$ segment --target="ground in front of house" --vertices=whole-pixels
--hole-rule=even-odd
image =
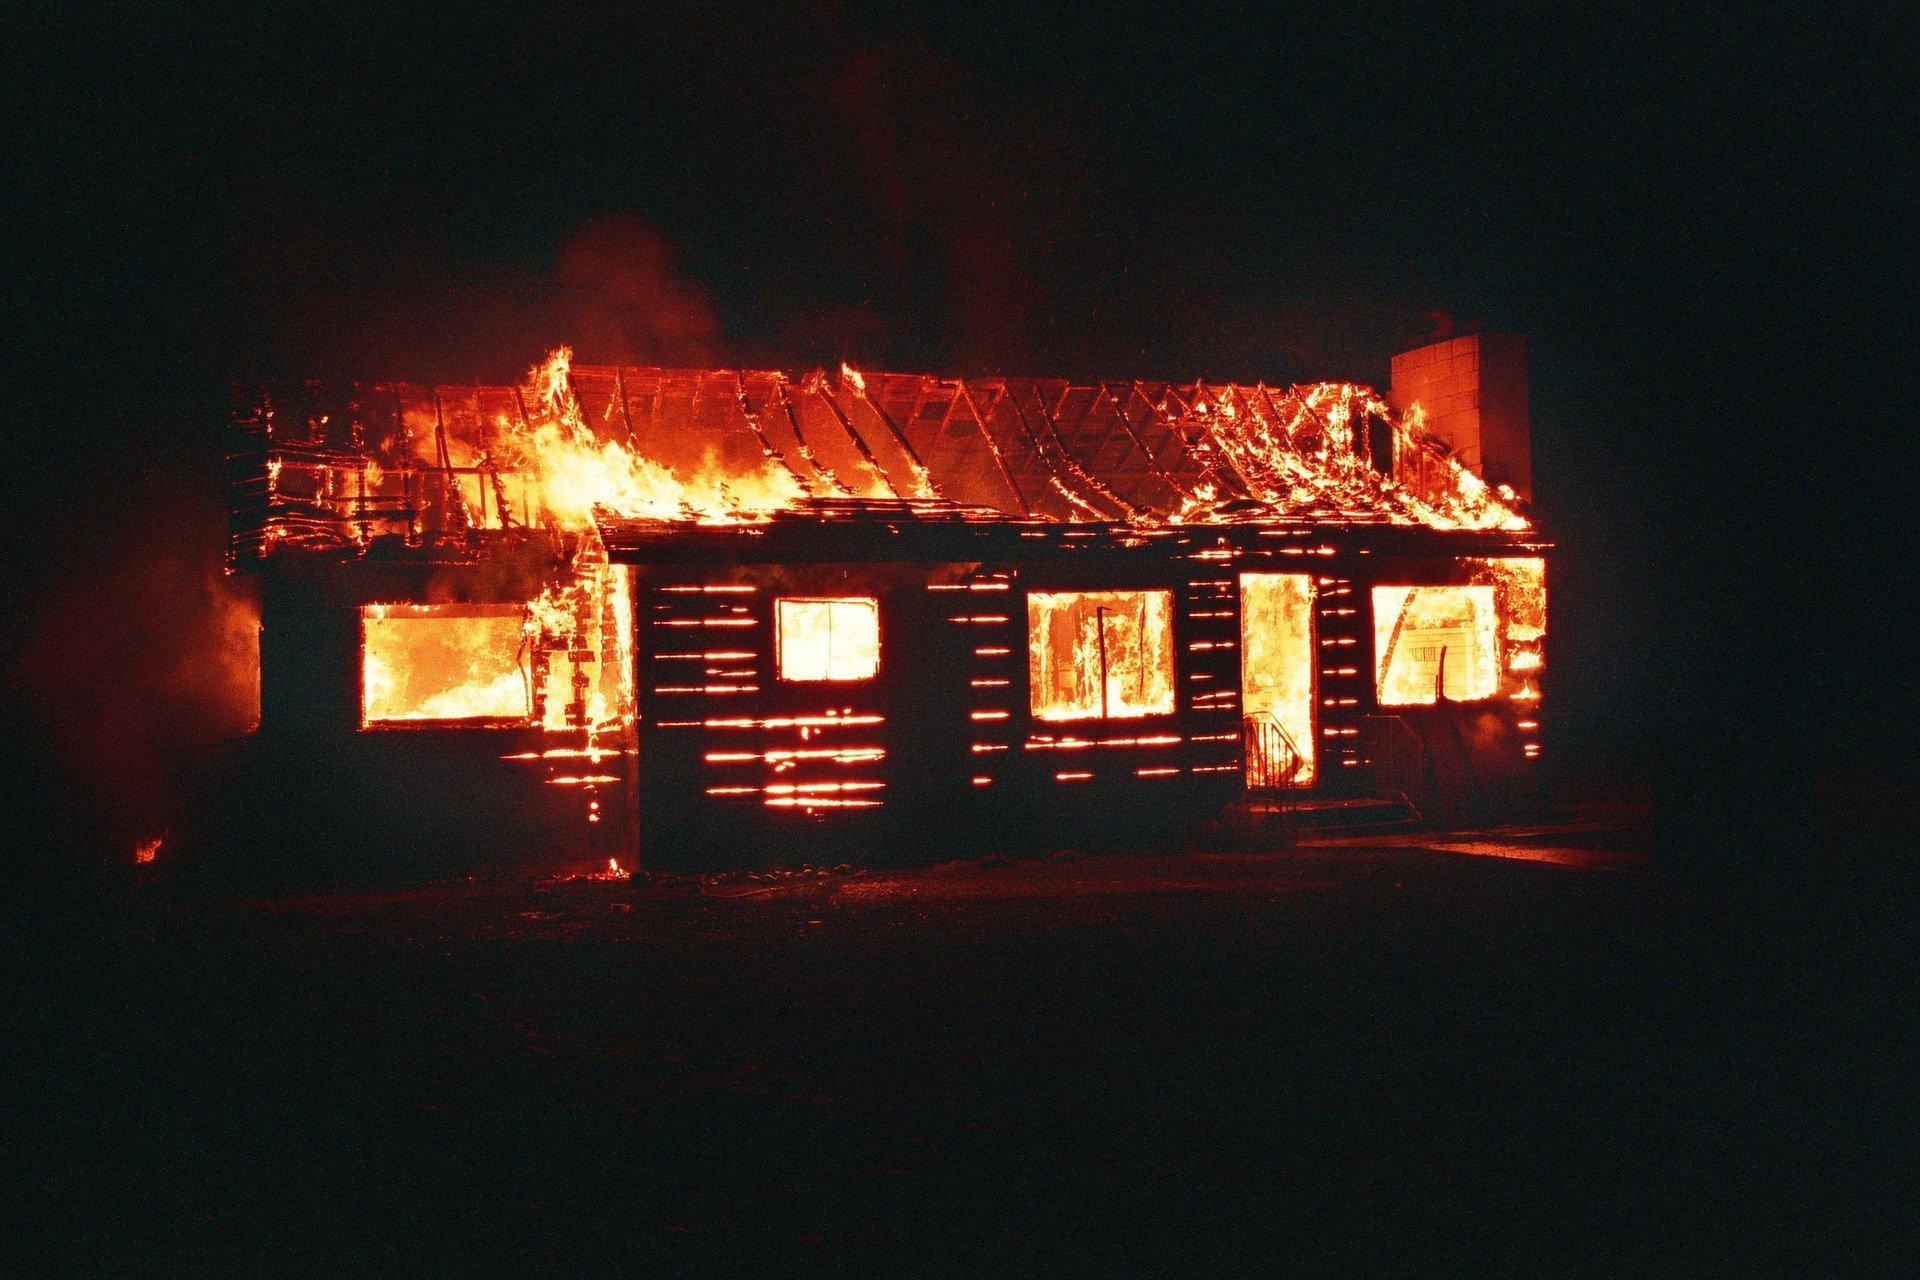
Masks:
[[[1892,1137],[1854,1116],[1872,1100],[1811,1088],[1829,1065],[1809,1010],[1845,1010],[1848,992],[1800,989],[1751,930],[1706,914],[1647,864],[1644,828],[1603,822],[1457,838],[1360,836],[1266,854],[987,860],[920,870],[438,884],[410,891],[243,898],[136,883],[105,911],[73,909],[40,922],[46,951],[16,1030],[13,1232],[8,1274],[196,1274],[816,1271],[932,1275],[1348,1270],[1702,1275],[1757,1262],[1830,1274],[1877,1258],[1854,1222],[1886,1188],[1866,1175]]]

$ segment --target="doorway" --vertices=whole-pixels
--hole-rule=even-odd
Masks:
[[[1315,777],[1315,705],[1314,584],[1310,574],[1244,573],[1239,577],[1241,630],[1241,687],[1244,775],[1248,790],[1298,789],[1311,786]]]

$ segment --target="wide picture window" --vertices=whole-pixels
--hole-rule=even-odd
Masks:
[[[779,676],[786,681],[857,681],[871,678],[877,674],[879,658],[878,600],[868,597],[850,598],[780,598],[776,600],[776,639]]]
[[[362,650],[362,725],[367,726],[445,722],[525,722],[530,708],[529,678],[522,662],[525,610],[521,605],[431,605],[393,604],[364,606],[361,610]]]
[[[1028,597],[1031,713],[1038,720],[1121,719],[1170,714],[1175,710],[1171,591],[1033,592]]]
[[[1450,701],[1475,701],[1495,696],[1499,681],[1495,635],[1495,593],[1492,585],[1455,586],[1377,586],[1373,588],[1377,692],[1381,705],[1433,704],[1443,697]]]

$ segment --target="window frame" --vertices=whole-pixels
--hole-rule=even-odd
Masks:
[[[516,715],[417,716],[377,717],[370,714],[368,680],[369,624],[382,622],[449,621],[463,619],[513,619],[515,631],[525,626],[525,605],[516,603],[441,603],[414,601],[366,602],[357,607],[358,640],[356,668],[358,727],[360,732],[380,732],[443,729],[471,729],[502,730],[521,729],[533,726],[531,690],[526,687],[528,672],[517,650],[512,669],[519,675],[526,690],[527,709]]]
[[[1128,587],[1095,587],[1030,590],[1026,593],[1027,627],[1027,712],[1031,720],[1043,724],[1102,723],[1152,719],[1179,714],[1179,667],[1177,636],[1177,596],[1173,589],[1166,587]],[[1035,598],[1094,597],[1098,596],[1141,597],[1163,596],[1165,628],[1164,647],[1168,677],[1165,708],[1113,714],[1111,706],[1103,717],[1095,707],[1089,714],[1046,715],[1036,706],[1035,699],[1039,688],[1034,679],[1037,656],[1034,644]],[[1145,619],[1143,610],[1142,637],[1145,644]]]
[[[1375,582],[1368,585],[1368,600],[1373,644],[1371,682],[1375,705],[1383,710],[1394,711],[1410,707],[1429,707],[1438,705],[1443,699],[1438,696],[1402,701],[1387,701],[1385,685],[1388,668],[1383,661],[1379,593],[1383,591],[1407,591],[1402,606],[1422,591],[1486,592],[1487,620],[1483,626],[1477,623],[1468,633],[1474,640],[1476,648],[1471,656],[1481,657],[1492,667],[1493,679],[1488,691],[1468,697],[1446,697],[1444,701],[1458,705],[1472,705],[1490,702],[1499,697],[1502,674],[1500,635],[1501,621],[1497,598],[1491,586],[1482,582]],[[1485,654],[1477,651],[1484,638]]]
[[[804,684],[853,684],[877,679],[882,663],[882,634],[879,597],[871,595],[837,596],[776,596],[773,602],[774,664],[776,679],[783,683]],[[826,674],[815,676],[797,676],[788,674],[786,628],[783,621],[783,609],[788,605],[826,605],[829,636],[825,664]],[[832,613],[835,606],[864,606],[872,616],[873,654],[871,669],[860,675],[833,675]]]

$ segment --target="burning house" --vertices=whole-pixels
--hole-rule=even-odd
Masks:
[[[1524,809],[1537,790],[1548,548],[1525,514],[1528,468],[1523,355],[1516,340],[1477,335],[1398,356],[1389,398],[1352,384],[1242,385],[735,371],[574,366],[561,350],[517,386],[277,385],[241,389],[233,423],[230,566],[261,581],[261,728],[243,751],[261,803],[243,821],[458,860],[536,850],[695,868],[921,854],[1028,839],[1109,842],[1189,826],[1243,808],[1377,807],[1446,822]]]

